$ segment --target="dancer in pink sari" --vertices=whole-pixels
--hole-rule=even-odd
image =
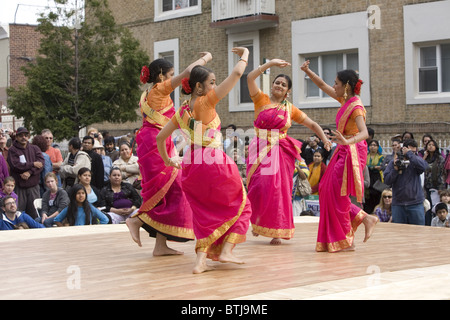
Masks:
[[[233,160],[223,152],[220,131],[220,120],[215,109],[218,102],[227,95],[241,77],[246,67],[249,51],[245,48],[233,48],[233,52],[238,54],[241,58],[234,68],[232,73],[219,85],[215,86],[215,75],[209,69],[198,66],[193,69],[189,78],[183,81],[183,92],[191,95],[191,99],[183,104],[172,119],[161,131],[157,137],[157,145],[162,158],[168,167],[182,169],[182,186],[193,212],[194,233],[197,239],[196,249],[197,257],[193,273],[201,273],[212,269],[206,263],[207,258],[220,261],[240,264],[244,262],[233,255],[232,251],[235,245],[245,241],[251,214],[251,207],[237,167]],[[175,158],[169,158],[165,141],[178,127],[190,142],[191,148],[185,153],[182,164]]]
[[[168,123],[175,113],[174,107],[170,95],[177,86],[181,85],[181,80],[188,75],[194,66],[204,64],[212,59],[211,53],[204,52],[202,57],[193,63],[178,76],[174,76],[174,70],[171,63],[163,59],[158,59],[152,62],[148,67],[144,67],[141,73],[141,79],[143,83],[150,82],[154,84],[141,95],[140,108],[143,118],[143,124],[136,137],[138,161],[142,178],[142,188],[141,195],[143,199],[143,203],[137,214],[126,220],[134,241],[141,245],[139,234],[140,227],[144,228],[151,236],[157,238],[153,254],[157,256],[162,255],[182,254],[183,253],[172,249],[167,246],[167,240],[183,242],[195,239],[192,223],[192,212],[181,186],[181,172],[175,167],[166,167],[158,152],[156,141],[156,137],[162,128]],[[177,150],[169,137],[164,143],[171,156],[175,156]]]
[[[293,215],[292,201],[293,179],[296,159],[301,159],[301,142],[288,136],[286,131],[292,126],[292,120],[307,127],[316,133],[323,141],[328,151],[332,145],[319,125],[285,99],[292,87],[291,79],[285,75],[278,75],[273,82],[270,97],[262,92],[256,84],[256,78],[267,69],[274,66],[283,67],[291,65],[283,60],[273,59],[249,73],[247,78],[249,91],[255,106],[255,119],[254,124],[256,135],[251,142],[249,148],[249,156],[247,160],[247,177],[248,195],[252,205],[252,215],[251,220],[253,234],[273,238],[270,244],[280,244],[282,238],[287,240],[293,237],[295,229]]]
[[[333,87],[329,86],[313,72],[309,68],[309,60],[300,67],[320,89],[341,103],[341,107],[336,115],[336,124],[337,130],[333,131],[334,135],[332,139],[338,144],[335,150],[325,173],[319,185],[320,218],[316,248],[318,252],[324,251],[333,252],[355,249],[354,236],[358,226],[362,223],[365,225],[365,242],[369,239],[378,220],[375,216],[369,215],[356,205],[352,204],[349,196],[355,196],[358,202],[362,202],[362,198],[364,190],[364,181],[363,172],[367,159],[367,144],[368,132],[365,123],[365,109],[361,101],[358,97],[362,83],[355,71],[351,70],[340,71],[337,76]]]

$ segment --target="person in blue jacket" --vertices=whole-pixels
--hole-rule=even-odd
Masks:
[[[1,214],[0,225],[0,230],[12,230],[22,228],[45,228],[45,226],[37,222],[30,216],[24,212],[17,211],[17,204],[15,200],[12,196],[8,195],[2,199],[2,205],[3,213]]]
[[[388,185],[392,185],[392,189],[393,197],[391,206],[392,216],[392,222],[397,223],[421,225],[425,225],[425,211],[423,203],[425,198],[420,176],[429,166],[427,162],[417,154],[417,142],[411,139],[403,142],[403,146],[399,153],[395,155],[393,160],[390,161],[384,172],[384,182]]]
[[[69,206],[65,208],[55,217],[54,222],[58,227],[66,225],[73,226],[87,225],[98,224],[108,224],[110,220],[106,215],[87,201],[86,190],[83,186],[79,184],[75,184],[70,191],[70,201]]]

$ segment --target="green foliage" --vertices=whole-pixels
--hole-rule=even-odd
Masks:
[[[70,138],[77,135],[79,130],[92,124],[105,121],[116,123],[137,120],[136,111],[140,95],[139,71],[143,64],[147,64],[149,59],[129,30],[115,24],[114,19],[107,7],[107,0],[86,0],[86,20],[81,23],[81,29],[72,28],[67,24],[74,19],[74,11],[60,9],[40,17],[38,31],[43,35],[38,56],[35,61],[23,69],[28,80],[25,86],[8,89],[9,100],[8,104],[14,115],[24,118],[25,125],[36,133],[45,128],[51,129],[56,139]],[[68,0],[58,0],[57,3],[66,3]]]

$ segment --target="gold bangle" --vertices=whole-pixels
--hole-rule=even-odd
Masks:
[[[262,74],[264,74],[263,70],[262,72],[261,69],[261,64],[260,66],[259,64],[258,69],[262,76]]]
[[[202,59],[205,63],[206,66],[207,62],[203,57],[199,58]]]
[[[242,58],[240,58],[238,62],[242,61],[246,63],[247,66],[248,64],[247,60],[246,60]]]

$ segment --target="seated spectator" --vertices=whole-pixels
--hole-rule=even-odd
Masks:
[[[45,178],[45,182],[47,189],[44,193],[42,197],[42,202],[41,217],[36,219],[46,227],[52,227],[54,222],[55,217],[65,208],[69,205],[69,197],[66,191],[62,187],[58,187],[58,178],[54,172],[49,172]]]
[[[433,209],[435,211],[436,215],[431,222],[431,226],[434,227],[450,227],[449,222],[448,211],[448,207],[446,203],[439,202]]]
[[[39,184],[40,188],[40,196],[41,198],[46,189],[45,184],[45,177],[47,173],[52,172],[52,164],[50,156],[46,153],[47,147],[48,149],[47,141],[44,136],[40,135],[37,135],[33,137],[32,144],[37,146],[41,151],[44,158],[44,165],[43,169],[40,174]]]
[[[63,188],[67,190],[77,182],[77,176],[79,169],[84,167],[91,168],[91,159],[87,153],[81,150],[81,141],[78,137],[74,137],[69,141],[68,145],[69,153],[61,166],[60,171],[61,178],[63,179]]]
[[[85,188],[79,184],[75,184],[71,189],[69,198],[70,200],[69,205],[65,208],[55,217],[54,222],[58,227],[65,226],[74,226],[98,224],[109,224],[109,218],[102,212],[87,201],[86,192]]]
[[[97,188],[93,185],[91,183],[91,176],[92,178],[91,170],[87,168],[81,168],[78,173],[78,183],[80,184],[85,188],[88,202],[94,206],[94,207],[99,208],[104,207],[104,201],[101,195],[101,190]]]
[[[22,228],[45,228],[45,226],[33,220],[33,218],[29,215],[24,212],[17,211],[17,206],[16,202],[13,197],[7,196],[2,199],[2,208],[3,210],[2,217],[0,220],[0,230],[12,230]]]
[[[92,175],[92,179],[91,183],[99,189],[101,189],[104,185],[104,167],[102,157],[98,153],[93,150],[95,139],[91,136],[85,136],[82,141],[82,149],[88,154],[91,159],[91,167],[90,167]]]
[[[15,184],[15,179],[11,176],[7,177],[3,180],[3,187],[1,191],[0,189],[0,198],[3,198],[7,196],[12,196],[16,202],[17,204],[18,202],[18,197],[16,193],[14,192]]]
[[[367,156],[367,166],[369,170],[370,180],[370,186],[365,191],[365,198],[364,211],[368,213],[372,213],[375,207],[380,201],[381,196],[381,192],[375,189],[374,185],[377,181],[384,182],[383,173],[381,170],[381,166],[384,160],[384,156],[378,152],[379,148],[379,142],[376,140],[371,140],[369,143],[369,152]]]
[[[141,197],[133,187],[131,184],[122,181],[122,175],[119,168],[113,167],[110,174],[110,178],[106,186],[102,189],[101,193],[104,200],[106,208],[105,210],[111,218],[113,224],[123,222],[134,213],[136,212],[141,205],[142,201]]]
[[[392,220],[392,213],[391,209],[392,199],[392,190],[390,189],[386,189],[382,192],[381,196],[380,203],[375,207],[374,214],[378,216],[378,217],[381,222],[391,222]]]
[[[429,164],[429,168],[425,171],[424,184],[424,189],[426,193],[426,197],[430,202],[432,206],[437,204],[432,202],[431,195],[431,189],[440,190],[444,190],[445,186],[444,169],[445,161],[440,152],[439,146],[435,140],[429,140],[427,144],[424,152],[423,159]]]
[[[94,152],[98,153],[102,158],[104,169],[104,183],[108,182],[110,171],[113,165],[111,158],[105,155],[105,151],[103,145],[102,145],[97,141],[94,142],[94,146],[93,148]]]
[[[119,151],[121,156],[113,163],[113,167],[116,167],[120,169],[122,176],[122,180],[131,184],[135,183],[135,180],[139,178],[140,171],[139,170],[138,158],[132,155],[130,145],[125,142],[120,145]]]
[[[450,210],[450,189],[445,189],[447,190],[443,190],[439,191],[439,195],[440,203],[444,203],[447,204],[447,205]],[[426,210],[425,219],[425,225],[430,226],[431,224],[432,219],[436,217],[436,213],[435,212],[434,207],[432,207],[428,209],[430,210]]]
[[[327,167],[324,162],[323,151],[323,149],[317,149],[314,153],[313,158],[313,162],[308,166],[309,168],[310,174],[308,178],[308,182],[310,183],[311,189],[311,194],[314,195],[318,195],[319,185],[319,183],[321,179],[324,174]]]
[[[52,169],[53,171],[56,175],[58,179],[58,187],[62,186],[61,178],[59,174],[59,170],[63,162],[63,160],[61,152],[59,148],[58,147],[54,147],[54,140],[52,132],[48,129],[44,129],[41,133],[44,138],[46,139],[47,145],[47,150],[45,151],[50,157],[52,164]]]
[[[104,139],[105,146],[105,154],[111,158],[112,162],[116,161],[119,157],[119,151],[116,149],[115,144],[115,140],[113,136],[109,136]]]

